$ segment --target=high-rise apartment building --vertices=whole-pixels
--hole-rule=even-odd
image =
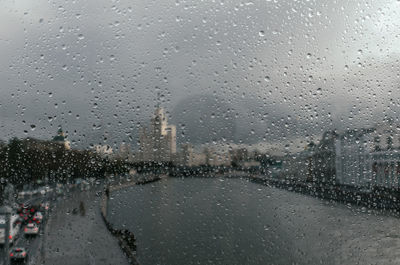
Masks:
[[[139,160],[143,161],[164,162],[168,162],[173,160],[176,153],[176,125],[169,125],[168,122],[167,117],[163,108],[158,107],[155,112],[151,120],[149,128],[142,128],[140,132],[139,141],[140,148],[139,151]]]

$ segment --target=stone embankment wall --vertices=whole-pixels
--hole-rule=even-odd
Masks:
[[[105,190],[107,191],[103,192],[101,203],[101,214],[107,228],[113,236],[115,236],[118,240],[119,245],[127,257],[130,264],[133,265],[139,265],[135,255],[136,253],[136,241],[133,233],[128,230],[124,229],[114,229],[111,224],[107,219],[107,208],[109,197],[109,190]]]
[[[139,265],[139,264],[136,258],[136,241],[135,237],[133,233],[126,229],[117,229],[113,228],[111,223],[107,220],[108,202],[110,196],[110,192],[112,192],[132,186],[137,185],[142,185],[160,180],[167,177],[166,175],[148,175],[146,176],[138,177],[136,181],[131,181],[123,183],[117,183],[109,185],[105,190],[102,195],[101,206],[101,214],[107,228],[110,232],[113,235],[117,238],[120,246],[123,251],[127,257],[131,265]]]

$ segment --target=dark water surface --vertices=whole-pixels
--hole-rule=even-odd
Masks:
[[[186,179],[172,178],[153,183],[129,188],[113,193],[110,203],[109,219],[118,228],[127,228],[136,234],[138,249],[137,253],[139,262],[143,265],[158,264],[263,264],[397,264],[400,258],[395,249],[400,246],[398,229],[400,222],[395,218],[369,214],[366,209],[333,204],[298,194],[272,188],[239,179],[212,179],[192,178]],[[376,256],[383,251],[389,254]]]

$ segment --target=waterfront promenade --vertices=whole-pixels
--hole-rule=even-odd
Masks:
[[[127,259],[118,244],[117,240],[107,229],[101,216],[100,207],[100,197],[96,195],[97,190],[86,191],[88,192],[73,191],[67,195],[68,197],[59,201],[52,213],[45,232],[43,236],[43,251],[37,264],[82,265],[107,264],[111,265],[120,264],[129,264]],[[85,215],[80,214],[80,203],[83,202]]]

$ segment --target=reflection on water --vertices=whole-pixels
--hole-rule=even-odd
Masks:
[[[393,248],[398,242],[397,231],[392,227],[400,223],[398,219],[387,217],[369,215],[341,205],[333,205],[316,199],[285,191],[270,188],[239,179],[183,179],[173,178],[141,186],[136,186],[114,193],[110,205],[110,220],[118,227],[124,227],[134,232],[137,239],[139,261],[142,265],[153,264],[315,264],[351,264],[365,260],[364,265],[380,261],[373,252],[383,247],[377,242],[388,237],[381,232],[391,233],[390,243]],[[393,260],[397,254],[393,253],[382,258]],[[381,226],[383,218],[386,225]]]

